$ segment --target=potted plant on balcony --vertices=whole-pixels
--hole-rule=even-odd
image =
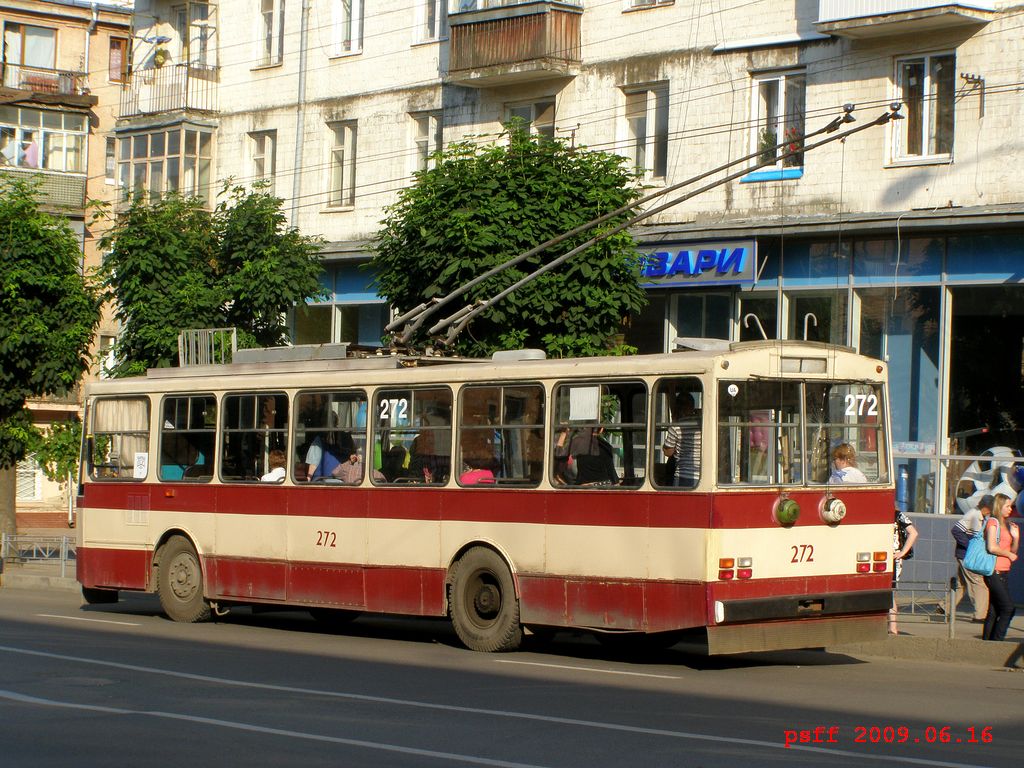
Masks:
[[[163,47],[158,47],[153,54],[153,62],[155,67],[160,68],[170,59],[170,54],[167,48]]]

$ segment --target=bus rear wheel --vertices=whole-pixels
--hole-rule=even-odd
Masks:
[[[519,648],[524,634],[520,622],[520,609],[511,573],[502,559],[494,551],[481,547],[469,549],[455,564],[451,576],[450,614],[455,631],[462,642],[470,649],[483,652],[507,651]]]
[[[163,546],[160,558],[158,580],[158,594],[161,605],[166,615],[171,619],[178,622],[193,623],[208,620],[211,614],[210,604],[204,599],[202,571],[198,556],[192,545],[184,537],[174,536]]]

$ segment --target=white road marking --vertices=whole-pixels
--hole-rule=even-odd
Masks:
[[[439,759],[447,761],[500,768],[541,768],[541,766],[404,746],[261,726],[254,724],[168,712],[114,708],[32,697],[0,689],[0,698],[31,705],[83,710],[115,715],[134,715],[188,722],[250,732],[321,742],[325,742],[363,748]]]
[[[496,659],[494,663],[499,663],[541,667],[574,671],[593,672],[605,674],[618,675],[677,680],[684,679],[680,676],[666,675],[615,670],[567,665],[563,665],[535,662],[510,660],[506,659]]]
[[[979,765],[829,748],[795,744],[786,747],[780,742],[654,728],[514,711],[497,710],[376,696],[346,692],[323,690],[231,679],[66,655],[0,645],[0,652],[47,658],[103,667],[257,690],[318,696],[326,698],[368,702],[438,711],[513,719],[609,731],[715,743],[804,752],[835,756],[839,755],[864,760],[926,766],[937,768],[988,768]]]
[[[72,616],[45,614],[35,614],[37,617],[52,618],[71,621],[77,621],[108,624],[127,626],[141,626],[141,623],[98,619]]]

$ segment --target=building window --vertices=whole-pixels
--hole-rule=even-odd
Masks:
[[[19,108],[9,105],[0,105],[0,164],[62,172],[85,173],[85,148],[87,125],[86,115],[78,113]]]
[[[125,190],[125,196],[147,192],[153,200],[165,192],[177,191],[186,196],[196,196],[208,202],[210,194],[213,136],[212,131],[185,126],[121,137],[118,164],[119,185]]]
[[[42,27],[8,22],[4,24],[3,34],[4,86],[14,88],[58,92],[60,86],[58,74],[54,71],[56,54],[56,30]]]
[[[214,54],[216,49],[215,40],[216,29],[215,18],[216,7],[211,7],[209,3],[192,2],[187,5],[177,6],[174,10],[174,25],[176,34],[181,43],[181,53],[180,60],[196,67],[211,67],[216,65]],[[192,17],[187,23],[187,15]],[[283,0],[281,4],[283,12]]]
[[[431,156],[442,149],[442,113],[438,111],[415,113],[411,115],[414,125],[414,141],[416,149],[414,171],[425,170],[434,166]]]
[[[261,33],[260,37],[259,66],[267,66],[280,63],[282,59],[283,41],[284,0],[261,0]]]
[[[272,183],[276,175],[276,131],[263,131],[249,134],[251,141],[253,167],[252,172],[253,178],[259,180],[266,179]]]
[[[438,40],[447,35],[447,0],[419,0],[417,7],[417,20],[416,25],[418,42],[426,42]]]
[[[116,137],[106,137],[105,142],[105,181],[109,184],[116,184]]]
[[[509,120],[517,118],[523,121],[531,133],[548,138],[554,138],[555,132],[555,103],[553,98],[541,101],[511,105],[507,108],[507,116]]]
[[[128,39],[111,37],[109,43],[108,78],[110,82],[124,83],[128,81],[130,57]]]
[[[17,463],[16,472],[16,502],[36,502],[41,500],[42,472],[40,467],[34,457],[30,456]]]
[[[643,88],[625,90],[626,106],[625,110],[627,139],[627,155],[638,171],[644,173],[645,178],[664,179],[667,175],[668,133],[669,112],[668,105],[668,84],[661,84]]]
[[[334,55],[341,55],[360,52],[362,48],[363,28],[363,13],[362,0],[335,0],[334,7]]]
[[[754,77],[753,92],[754,133],[752,137],[752,152],[758,152],[756,164],[768,163],[780,170],[786,168],[801,168],[803,164],[803,144],[805,129],[805,110],[806,76],[804,72],[789,72]],[[785,141],[784,147],[775,147]]]
[[[905,106],[907,119],[896,122],[894,154],[896,160],[915,159],[925,157],[948,157],[952,153],[954,130],[955,58],[953,54],[935,54],[898,60],[896,64],[896,96]]]
[[[354,205],[355,195],[356,135],[356,121],[330,123],[333,144],[331,149],[330,174],[329,207],[349,207]]]
[[[639,9],[665,5],[670,5],[674,4],[675,0],[626,0],[626,9]]]

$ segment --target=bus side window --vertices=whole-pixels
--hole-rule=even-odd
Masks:
[[[718,483],[723,484],[768,485],[802,483],[804,453],[800,430],[801,384],[795,381],[748,380],[720,381],[718,387]]]
[[[129,397],[125,398],[105,398],[94,401],[88,443],[91,447],[88,458],[90,477],[97,480],[145,480],[148,473],[149,445],[149,399],[144,397]]]
[[[214,450],[217,420],[216,399],[211,395],[186,395],[167,397],[163,400],[160,439],[160,457],[159,478],[164,481],[188,480],[193,481],[207,481],[212,479]]]
[[[295,453],[293,460],[294,479],[298,482],[312,482],[352,486],[361,484],[365,474],[366,448],[366,395],[362,390],[352,391],[329,391],[303,392],[296,398]]]
[[[459,412],[459,466],[458,481],[460,485],[480,485],[493,487],[500,485],[537,486],[542,478],[544,399],[544,390],[539,384],[511,385],[466,386],[461,392]]]
[[[222,441],[220,474],[222,480],[256,482],[270,470],[270,451],[286,449],[288,441],[288,396],[282,393],[266,393],[262,394],[236,394],[226,395],[223,400]]]
[[[392,390],[379,390],[374,398],[373,481],[379,484],[416,484],[443,485],[448,482],[451,472],[452,411],[452,392],[446,387]]]
[[[664,488],[695,488],[701,475],[703,392],[699,379],[688,377],[675,379],[662,379],[657,383],[654,396],[655,410],[655,427],[652,453],[657,459],[653,466],[653,485]]]

